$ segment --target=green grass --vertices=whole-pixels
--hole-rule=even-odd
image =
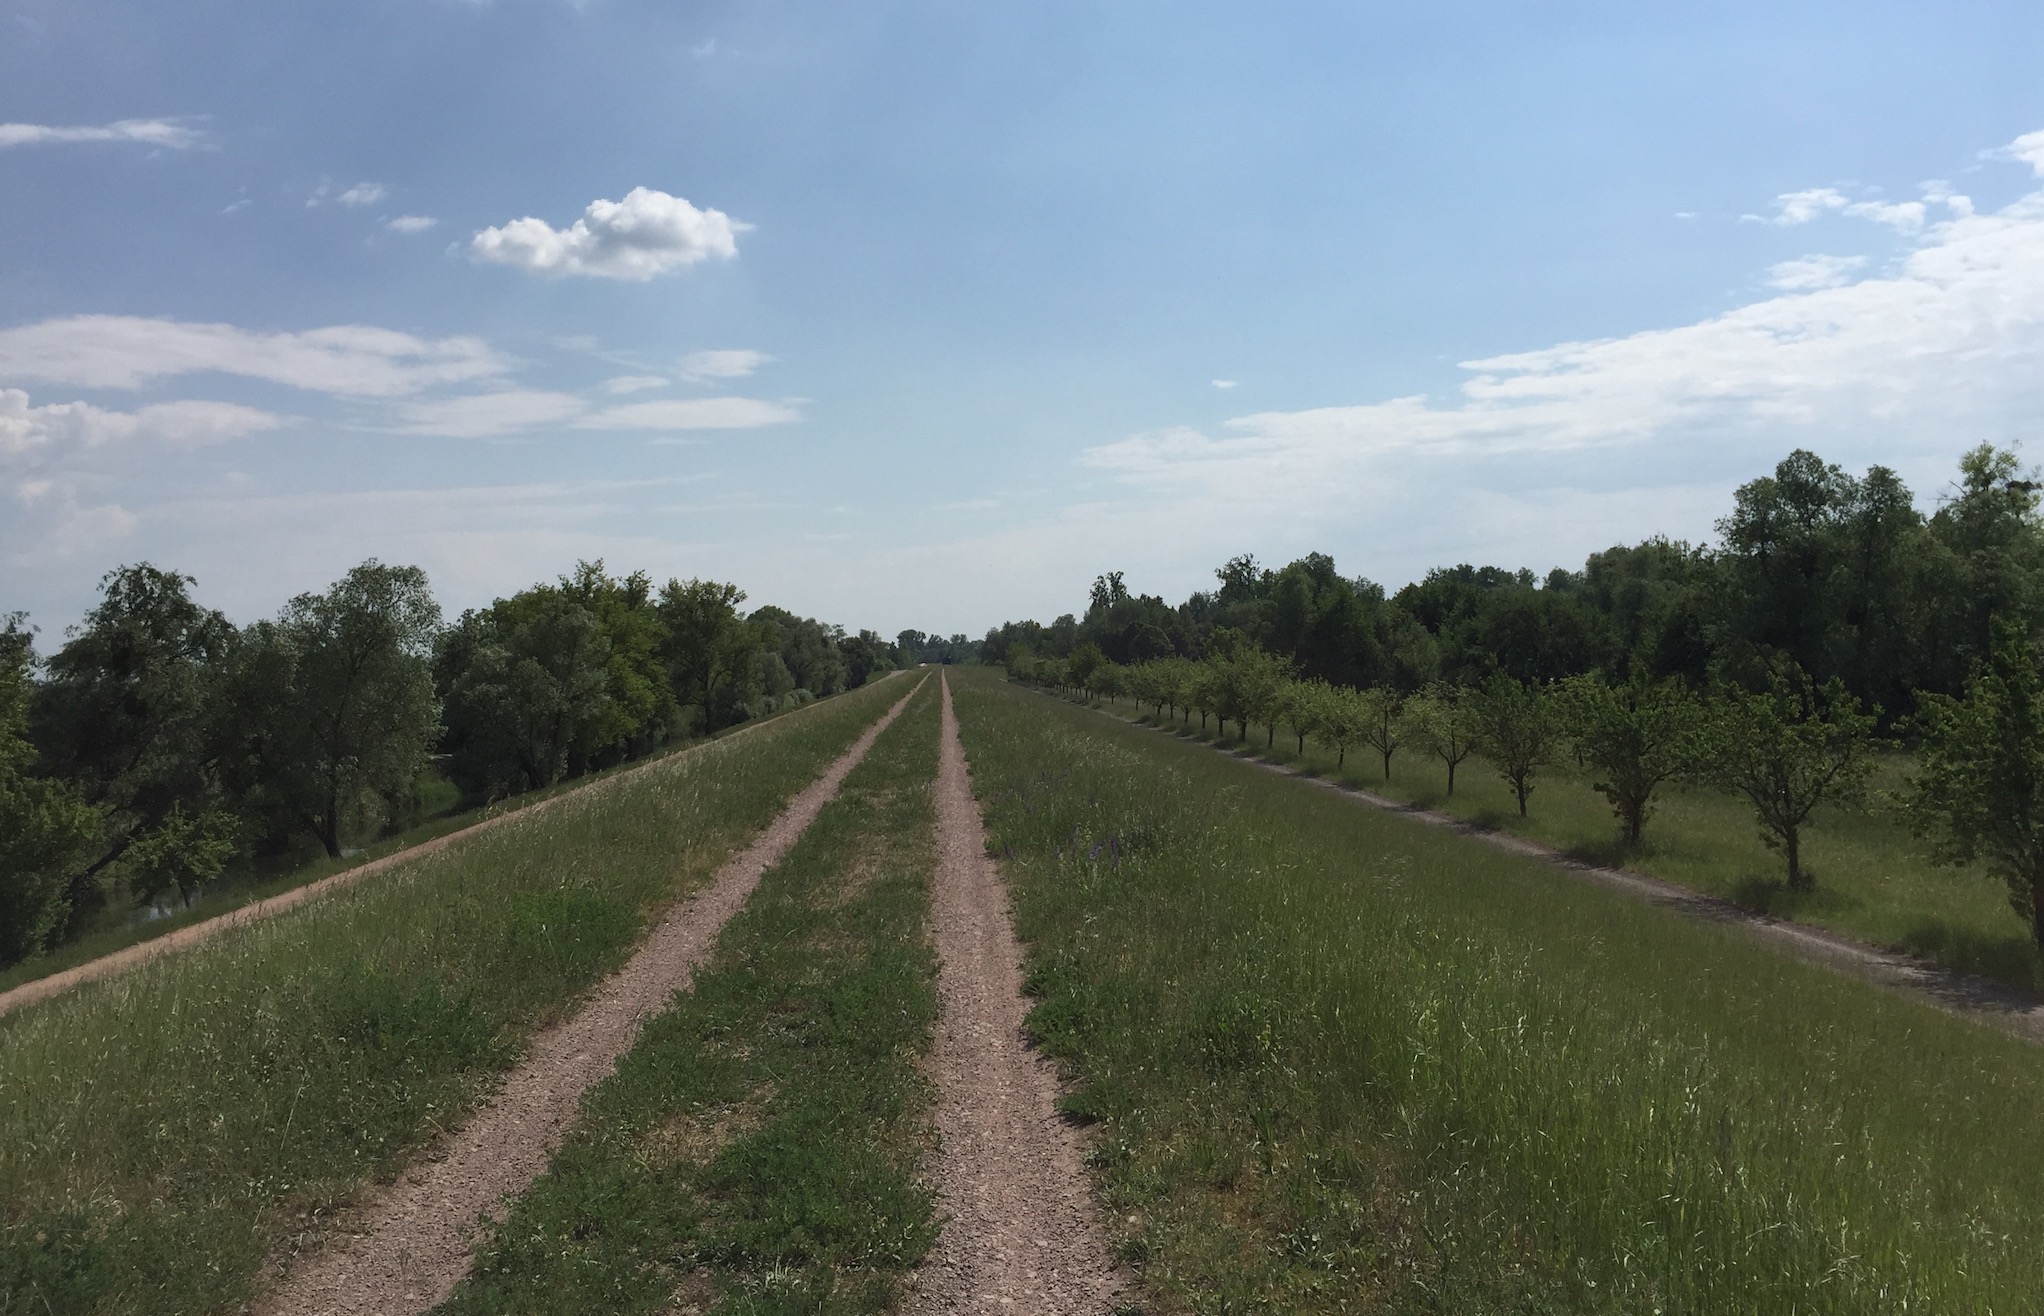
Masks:
[[[99,927],[57,947],[0,970],[0,992],[73,967],[333,875],[482,822],[700,747],[705,741],[697,740],[665,747],[648,756],[551,786],[486,804],[466,808],[458,786],[430,771],[421,781],[421,798],[407,825],[391,835],[377,837],[337,859],[328,856],[315,844],[303,841],[289,854],[243,862],[229,869],[192,907],[140,923],[124,921],[138,911],[129,906],[112,912],[117,924]],[[801,710],[788,710],[720,731],[711,740],[747,733]]]
[[[91,1312],[173,1313],[240,1310],[265,1257],[318,1228],[326,1213],[396,1167],[485,1096],[533,1030],[567,1011],[582,991],[625,959],[639,930],[763,826],[906,687],[875,686],[573,794],[557,804],[301,908],[0,1018],[0,1313]]]
[[[934,845],[930,784],[936,771],[938,706],[934,681],[929,683],[719,939],[717,954],[585,1103],[584,1121],[534,1188],[520,1200],[446,1310],[451,1313],[629,1313],[674,1310],[726,1313],[859,1313],[887,1311],[903,1270],[919,1258],[934,1236],[931,1196],[914,1175],[926,1147],[928,1091],[916,1063],[929,1044],[937,1007],[926,914]]]
[[[1782,859],[1763,845],[1751,807],[1734,795],[1704,786],[1675,784],[1658,794],[1641,849],[1624,847],[1609,804],[1571,762],[1542,770],[1522,820],[1510,789],[1487,763],[1474,757],[1459,766],[1452,796],[1441,760],[1402,747],[1393,758],[1391,780],[1384,779],[1381,756],[1366,746],[1349,750],[1346,764],[1309,738],[1304,756],[1281,728],[1272,742],[1266,727],[1252,726],[1246,748],[1255,754],[1414,805],[1447,812],[1483,827],[1511,832],[1591,862],[1633,869],[1771,915],[1803,922],[2024,988],[2044,991],[2044,963],[2022,918],[2012,912],[2003,883],[1980,868],[1936,866],[1892,806],[1909,764],[1900,756],[1886,756],[1879,765],[1868,808],[1821,807],[1805,835],[1805,858],[1818,883],[1814,892],[1788,891]],[[1143,719],[1204,740],[1198,724],[1143,714]],[[1121,699],[1111,709],[1124,716],[1138,716],[1136,705]],[[1225,746],[1242,749],[1232,725]]]
[[[968,750],[1030,952],[1033,1027],[1080,1084],[1067,1105],[1096,1124],[1093,1161],[1125,1257],[1140,1267],[1157,1311],[1826,1313],[2035,1311],[2044,1286],[2044,1148],[2030,1131],[2044,1100],[2044,1050],[1779,954],[1730,929],[1673,916],[1468,838],[1348,803],[1205,750],[969,673],[954,682]]]

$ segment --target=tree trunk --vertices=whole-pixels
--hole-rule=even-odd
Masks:
[[[1338,769],[1345,767],[1345,745],[1341,745],[1338,750]]]
[[[1393,751],[1384,751],[1382,755],[1383,759],[1383,771],[1384,779],[1388,782],[1391,778],[1391,774],[1390,767]]]
[[[1274,746],[1275,725],[1272,723],[1267,726],[1267,749]]]
[[[1450,759],[1447,763],[1447,794],[1452,795],[1454,790],[1456,763]]]
[[[1303,758],[1304,750],[1304,741],[1305,737],[1304,733],[1299,733],[1298,738],[1298,754]]]
[[[1520,815],[1522,818],[1527,816],[1527,799],[1529,792],[1529,788],[1523,777],[1514,781]]]
[[[2044,949],[2044,881],[2033,875],[2030,881],[2033,939],[2040,949]]]
[[[1783,847],[1788,869],[1788,888],[1792,891],[1807,891],[1814,885],[1801,865],[1799,827],[1790,823],[1783,831]]]

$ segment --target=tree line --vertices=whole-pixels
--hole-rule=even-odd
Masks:
[[[1120,572],[1097,578],[1085,616],[1009,623],[988,633],[981,652],[1020,679],[1088,695],[1130,695],[1165,715],[1278,734],[1378,756],[1387,779],[1400,749],[1441,758],[1452,790],[1457,766],[1478,756],[1510,785],[1523,815],[1542,770],[1569,760],[1611,804],[1623,841],[1639,844],[1661,788],[1677,780],[1708,782],[1744,797],[1794,889],[1809,886],[1802,831],[1821,802],[1863,802],[1877,747],[1912,749],[1916,768],[1899,806],[1943,860],[1984,860],[2006,881],[2012,906],[2044,947],[2044,665],[2032,636],[2044,635],[2044,532],[2037,487],[2010,452],[1984,446],[1965,454],[1953,490],[1927,515],[1895,474],[1878,466],[1856,478],[1802,450],[1739,490],[1713,547],[1657,539],[1592,555],[1580,572],[1533,573],[1466,566],[1435,570],[1391,596],[1367,579],[1344,579],[1322,553],[1271,570],[1238,556],[1215,572],[1220,586],[1174,605],[1128,592]]]
[[[446,621],[421,569],[367,561],[328,588],[291,599],[274,618],[239,627],[195,598],[193,578],[142,562],[107,574],[96,605],[45,658],[24,615],[0,617],[0,968],[144,906],[194,898],[236,861],[306,850],[338,857],[349,843],[389,833],[420,817],[430,790],[478,804],[553,785],[669,745],[842,691],[902,665],[969,658],[976,645],[908,630],[890,641],[867,629],[854,633],[768,605],[746,613],[744,591],[722,582],[611,575],[599,561]]]

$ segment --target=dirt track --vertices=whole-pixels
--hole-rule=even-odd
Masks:
[[[1025,1044],[1020,950],[1014,938],[1004,889],[988,854],[947,684],[943,684],[942,741],[937,795],[939,864],[933,892],[933,919],[941,966],[942,1011],[931,1061],[939,1090],[938,1125],[942,1142],[935,1169],[945,1226],[905,1307],[911,1313],[1104,1313],[1111,1310],[1122,1288],[1106,1251],[1073,1131],[1055,1114],[1056,1076],[1050,1064]]]
[[[607,1075],[636,1038],[643,1020],[689,983],[724,923],[744,904],[761,877],[794,844],[914,693],[911,688],[816,781],[799,793],[762,835],[718,871],[710,886],[669,915],[623,969],[598,987],[592,999],[570,1019],[539,1036],[494,1099],[427,1160],[417,1164],[364,1208],[356,1229],[292,1264],[256,1311],[276,1316],[420,1313],[445,1300],[471,1266],[475,1222],[500,1211],[503,1198],[521,1193],[542,1172],[578,1113],[583,1092]]]

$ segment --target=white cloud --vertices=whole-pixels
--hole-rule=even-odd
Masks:
[[[187,373],[218,372],[256,378],[316,392],[363,397],[410,395],[433,385],[468,382],[503,375],[507,364],[482,341],[471,337],[428,339],[371,326],[341,325],[295,333],[262,333],[225,325],[118,316],[83,315],[0,330],[0,379],[28,378],[92,388],[137,388],[154,380]]]
[[[177,150],[190,149],[205,144],[205,134],[175,119],[131,119],[98,126],[55,126],[21,123],[0,123],[0,149],[33,145],[100,143],[133,143]]]
[[[646,375],[628,375],[611,378],[604,383],[605,390],[613,395],[623,395],[667,386],[669,382],[665,377]]]
[[[18,389],[0,389],[0,458],[25,456],[51,450],[97,447],[111,442],[146,441],[185,447],[221,442],[276,428],[287,423],[285,418],[253,408],[221,402],[193,400],[156,404],[131,412],[109,411],[79,401],[32,407],[28,393]]]
[[[1925,203],[1916,201],[1895,203],[1864,201],[1846,206],[1844,213],[1850,216],[1867,219],[1887,225],[1905,233],[1915,233],[1922,229],[1927,217]]]
[[[384,199],[388,194],[388,190],[383,184],[365,181],[358,183],[344,191],[336,198],[337,202],[344,206],[355,208],[372,205]]]
[[[1472,472],[1504,453],[1545,454],[1550,465],[1569,452],[1638,450],[1666,468],[1734,452],[1740,464],[1773,460],[1793,445],[1899,463],[1913,454],[1950,453],[1959,441],[2015,442],[2031,432],[2044,389],[2034,363],[2044,355],[2044,190],[1987,215],[1955,207],[1951,218],[1927,226],[1920,241],[1892,273],[1839,285],[1853,258],[1809,258],[1775,267],[1774,278],[1796,289],[1693,324],[1467,362],[1471,376],[1450,404],[1412,396],[1363,405],[1247,415],[1228,421],[1220,438],[1185,428],[1141,434],[1089,450],[1086,464],[1153,491],[1284,509],[1288,516],[1351,507],[1390,472],[1428,453]],[[1607,480],[1615,454],[1576,462],[1588,479]]]
[[[1775,214],[1769,219],[1751,214],[1743,216],[1745,220],[1771,223],[1780,226],[1793,226],[1809,223],[1824,214],[1846,208],[1851,202],[1835,188],[1823,187],[1782,194],[1776,197],[1774,202]]]
[[[415,234],[427,231],[435,227],[439,221],[434,217],[418,215],[401,215],[386,221],[385,226],[389,230],[403,234]]]
[[[736,234],[749,228],[716,209],[699,209],[684,199],[640,186],[619,201],[595,200],[569,229],[555,229],[541,219],[526,217],[476,233],[469,247],[474,260],[508,265],[536,273],[642,281],[714,258],[731,259],[737,256]]]
[[[1989,157],[2012,160],[2029,165],[2038,177],[2044,178],[2044,130],[2038,130],[2021,136],[2006,146],[1996,151],[1987,153]]]
[[[573,395],[547,391],[513,389],[481,394],[407,403],[401,408],[402,428],[405,432],[453,437],[482,437],[511,433],[565,420],[582,413],[585,403]]]
[[[1850,274],[1866,264],[1866,258],[1861,256],[1839,256],[1815,254],[1805,257],[1779,262],[1770,268],[1768,282],[1773,288],[1791,292],[1815,290],[1836,287],[1846,283]]]
[[[774,359],[765,353],[747,349],[723,349],[694,352],[683,358],[681,365],[683,377],[694,381],[730,379],[748,377],[760,367]]]
[[[1228,390],[1237,387],[1238,381],[1230,379],[1214,379],[1209,382],[1215,389],[1224,390]]]
[[[801,418],[798,409],[785,404],[741,397],[705,398],[646,402],[613,407],[576,422],[580,428],[664,430],[748,429],[795,422]]]

